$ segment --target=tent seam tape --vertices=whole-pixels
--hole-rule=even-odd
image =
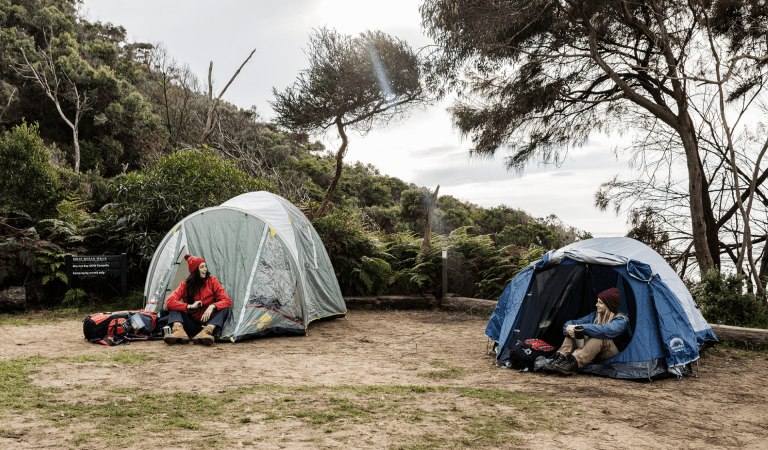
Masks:
[[[258,248],[256,258],[249,278],[245,297],[243,301],[243,304],[240,317],[239,316],[238,322],[235,329],[231,335],[236,336],[239,331],[244,317],[249,295],[250,295],[253,279],[258,267],[260,259],[261,252],[267,235],[269,231],[269,226],[265,223],[264,231]]]

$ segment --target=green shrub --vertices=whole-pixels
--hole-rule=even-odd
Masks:
[[[358,211],[335,208],[324,217],[316,218],[311,222],[323,241],[336,274],[343,295],[353,295],[382,294],[393,276],[391,265],[377,254],[377,244],[372,235],[365,232],[363,222]]]
[[[557,234],[539,222],[531,222],[526,225],[518,224],[514,226],[508,225],[500,232],[496,234],[496,238],[498,245],[502,246],[509,245],[528,247],[534,245],[549,249],[553,249],[559,247],[559,243]]]
[[[707,322],[741,327],[762,328],[768,328],[768,309],[765,304],[765,296],[757,296],[749,292],[745,292],[745,285],[746,275],[726,275],[719,272],[717,268],[713,268],[704,275],[701,282],[692,288],[691,292],[695,301]]]
[[[61,183],[56,171],[49,161],[49,153],[39,136],[38,126],[24,123],[5,132],[0,139],[0,201],[3,209],[25,211],[35,220],[50,217],[55,214],[57,204],[64,196]]]
[[[242,193],[263,190],[274,191],[272,184],[251,177],[241,170],[235,162],[223,160],[207,147],[197,150],[186,150],[177,152],[162,159],[150,168],[115,178],[110,185],[110,196],[115,202],[100,213],[99,225],[91,237],[107,243],[115,253],[125,252],[139,255],[144,262],[149,262],[159,242],[172,226],[188,215],[201,209],[218,205]]]

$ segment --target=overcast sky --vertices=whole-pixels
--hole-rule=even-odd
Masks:
[[[208,63],[213,60],[213,76],[220,90],[254,47],[257,51],[224,96],[225,100],[245,109],[255,105],[265,121],[274,115],[269,103],[273,99],[272,87],[282,90],[294,82],[300,70],[306,68],[307,60],[303,52],[312,29],[325,26],[347,34],[355,34],[368,29],[378,29],[404,40],[416,49],[430,45],[432,41],[422,34],[417,0],[392,0],[374,3],[357,0],[219,0],[215,2],[196,0],[134,0],[127,2],[108,0],[85,0],[82,9],[89,21],[111,22],[125,27],[130,42],[161,42],[180,63],[187,63],[202,81],[207,77]],[[627,228],[625,215],[616,217],[612,211],[600,212],[593,207],[593,195],[600,185],[619,173],[624,180],[632,177],[625,160],[616,160],[612,150],[617,143],[604,136],[596,136],[585,147],[571,151],[568,159],[558,168],[530,164],[522,175],[506,171],[503,164],[505,154],[500,153],[493,159],[469,159],[469,142],[463,142],[452,128],[446,102],[412,114],[408,119],[362,137],[352,132],[346,162],[362,161],[376,166],[385,174],[432,189],[439,184],[441,192],[488,208],[502,204],[524,210],[536,218],[554,214],[567,224],[600,236],[625,235]],[[336,149],[337,135],[317,136],[330,149]]]

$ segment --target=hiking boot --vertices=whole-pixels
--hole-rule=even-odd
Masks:
[[[575,375],[578,370],[578,364],[575,358],[570,354],[565,360],[555,365],[554,369],[559,373],[566,375]]]
[[[188,344],[190,340],[183,327],[183,324],[180,322],[173,323],[172,334],[168,335],[164,337],[164,342],[169,345],[181,343],[182,344]]]
[[[202,331],[195,336],[192,340],[193,344],[200,344],[208,346],[212,345],[214,341],[214,337],[213,335],[215,331],[216,325],[208,325],[203,327]]]
[[[547,364],[542,367],[542,369],[546,372],[553,373],[557,372],[555,368],[555,366],[566,359],[566,356],[561,354],[562,353],[557,352],[552,360]]]

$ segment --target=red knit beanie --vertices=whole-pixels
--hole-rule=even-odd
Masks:
[[[621,299],[620,296],[620,291],[616,288],[610,288],[598,294],[598,298],[614,313],[616,313],[620,304]]]
[[[199,265],[206,261],[202,258],[198,257],[193,257],[188,254],[184,254],[184,259],[187,260],[190,274],[191,274],[196,271]]]

